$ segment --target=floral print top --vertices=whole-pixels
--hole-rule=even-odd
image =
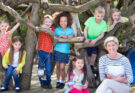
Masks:
[[[78,74],[73,70],[72,74],[71,72],[70,80],[68,81],[67,82],[65,86],[65,92],[63,93],[68,93],[72,90],[74,85],[78,85],[83,87],[84,86],[88,86],[88,82],[86,82],[83,86],[82,81],[84,76],[84,72],[81,72],[81,74]],[[68,78],[66,79],[68,80]]]

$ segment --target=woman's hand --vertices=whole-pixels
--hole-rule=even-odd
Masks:
[[[8,69],[8,66],[4,66],[4,69]]]
[[[74,85],[73,87],[79,90],[80,90],[84,89],[82,87],[78,85]]]
[[[19,74],[19,71],[15,69],[16,70],[14,70],[16,74]]]
[[[118,78],[117,76],[115,80],[122,83],[128,83],[128,82],[125,76],[119,75]]]
[[[117,77],[112,76],[114,75],[108,74],[107,73],[107,77],[108,79],[112,79],[112,80],[116,78]]]
[[[107,78],[110,79],[117,81],[117,82],[128,83],[128,82],[125,76],[121,75],[120,75],[117,77],[115,77],[109,74],[107,74]]]

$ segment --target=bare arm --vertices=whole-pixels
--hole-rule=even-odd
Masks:
[[[85,39],[89,39],[87,37],[87,32],[88,28],[89,27],[85,26],[84,31],[84,35]]]
[[[104,33],[103,31],[99,37],[95,39],[97,41],[104,37]]]
[[[20,23],[17,23],[9,32],[11,35],[20,25]]]
[[[95,46],[96,42],[102,38],[103,38],[104,34],[104,32],[102,32],[100,36],[97,38],[93,40],[91,40],[90,44],[91,46]]]

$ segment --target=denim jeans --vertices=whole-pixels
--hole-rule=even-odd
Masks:
[[[48,85],[51,81],[52,65],[52,53],[49,53],[41,50],[39,51],[38,52],[39,60],[38,65],[38,69],[44,69],[45,66],[46,74],[46,80],[45,80],[40,77],[39,78],[41,84],[47,84],[48,82]]]
[[[14,67],[10,65],[8,65],[8,69],[7,70],[4,84],[4,88],[8,88],[9,83],[11,78],[11,76],[13,76],[15,83],[15,87],[20,87],[19,79],[18,74],[16,74],[14,70],[15,70],[16,67]]]

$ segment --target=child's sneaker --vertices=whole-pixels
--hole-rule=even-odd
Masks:
[[[2,87],[0,90],[0,92],[4,92],[4,91],[8,90],[8,88]]]
[[[40,77],[44,76],[44,70],[43,69],[39,69],[38,72],[38,76]]]
[[[16,92],[20,92],[20,88],[18,87],[15,88]]]
[[[52,87],[51,83],[49,83],[47,89],[52,89]]]
[[[57,82],[56,84],[56,88],[59,88],[60,86],[60,82]]]
[[[64,83],[60,83],[59,89],[63,89],[65,85]]]

